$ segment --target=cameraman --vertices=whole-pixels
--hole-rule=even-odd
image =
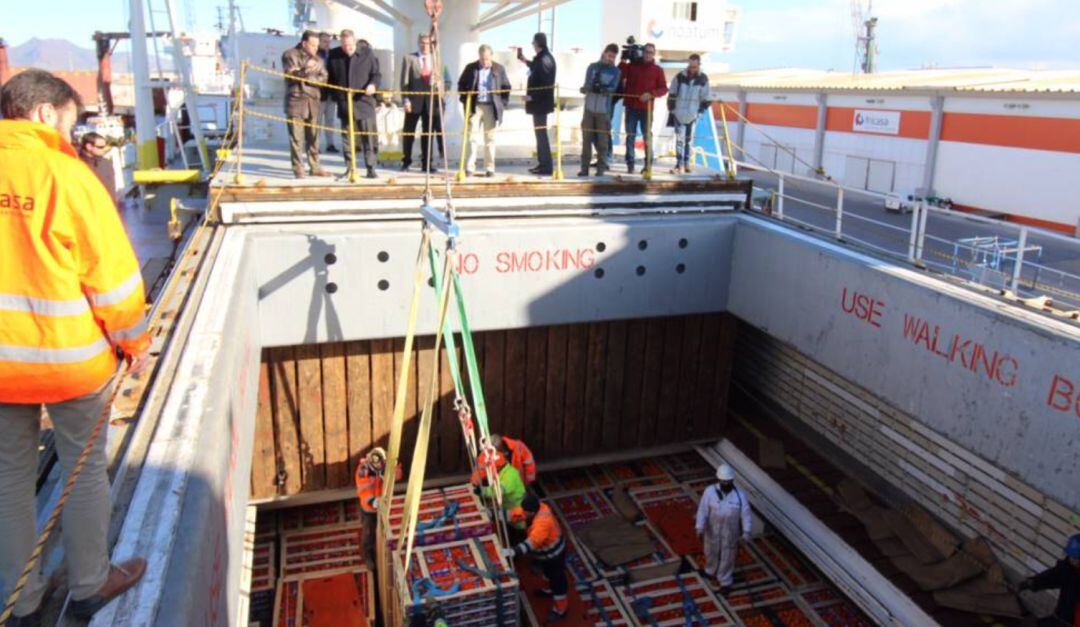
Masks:
[[[614,64],[620,48],[614,42],[606,47],[600,60],[589,65],[581,92],[586,95],[582,123],[582,162],[578,177],[588,177],[593,145],[595,145],[597,153],[596,175],[601,176],[609,169],[608,158],[611,135],[611,126],[612,96],[618,89],[620,82],[620,71]]]
[[[645,146],[645,163],[642,174],[651,172],[653,158],[652,141],[652,129],[648,128],[655,99],[663,97],[669,92],[663,70],[655,63],[656,49],[654,44],[650,43],[644,46],[641,62],[623,61],[618,68],[622,77],[625,106],[626,158],[628,173],[635,173],[635,145],[638,128],[641,128]]]

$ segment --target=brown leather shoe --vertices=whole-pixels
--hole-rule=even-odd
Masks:
[[[297,179],[301,179],[305,178],[305,174],[302,168],[295,168],[293,169],[294,177]]]
[[[311,170],[311,175],[315,177],[327,177],[331,176],[328,171],[320,167]]]
[[[75,616],[83,620],[88,620],[99,610],[136,584],[146,571],[146,560],[140,557],[130,559],[120,564],[112,564],[105,584],[91,597],[81,600],[72,600],[70,607]]]

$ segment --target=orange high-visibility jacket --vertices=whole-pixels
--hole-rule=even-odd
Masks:
[[[98,390],[116,371],[115,348],[130,356],[147,350],[151,342],[146,331],[144,290],[139,265],[109,194],[64,138],[50,126],[25,120],[0,120],[0,402],[33,404],[66,401]]]
[[[357,495],[361,508],[364,512],[373,513],[377,511],[378,501],[384,489],[383,471],[378,470],[365,459],[359,463],[354,477]],[[401,481],[403,477],[403,469],[400,463],[395,467],[395,481]]]
[[[538,511],[529,524],[526,540],[515,546],[514,551],[519,556],[532,553],[537,560],[555,559],[564,550],[565,544],[559,524],[554,514],[546,503],[541,503]]]
[[[522,440],[516,440],[502,435],[502,440],[507,446],[511,455],[510,463],[517,469],[523,481],[527,487],[536,481],[536,464],[532,453]],[[478,465],[471,478],[472,484],[479,485],[482,481],[483,469],[487,454],[481,453],[478,457]]]

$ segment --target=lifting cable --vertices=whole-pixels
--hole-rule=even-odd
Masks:
[[[421,210],[424,221],[423,233],[414,273],[414,286],[405,340],[402,368],[398,380],[387,462],[387,468],[396,468],[400,452],[411,357],[423,280],[423,259],[427,255],[435,281],[438,310],[430,381],[424,399],[406,492],[403,525],[404,574],[409,572],[416,535],[417,521],[429,446],[433,404],[437,394],[439,354],[442,342],[446,338],[451,372],[455,375],[456,406],[464,427],[470,425],[469,412],[463,398],[455,354],[451,354],[454,333],[448,329],[448,313],[452,282],[456,299],[459,319],[463,323],[462,336],[472,391],[477,392],[478,420],[482,432],[481,445],[490,447],[486,410],[478,378],[479,374],[459,280],[453,266],[456,255],[458,228],[454,221],[451,183],[446,175],[446,209],[441,213],[431,206],[430,172],[427,172]],[[441,273],[434,273],[435,252],[431,246],[430,229],[435,226],[448,237]],[[442,6],[441,0],[426,0],[425,5],[432,22],[434,57],[439,68],[438,19]],[[393,494],[395,473],[390,471],[384,485],[383,504],[388,504]],[[490,471],[491,464],[484,464],[497,501],[501,503],[501,488],[496,477]],[[441,78],[437,78],[438,94],[442,94]],[[504,524],[500,516],[496,516],[496,525]],[[434,100],[437,91],[433,88],[429,97]],[[430,164],[431,150],[429,145],[428,158]],[[467,447],[471,438],[466,434]],[[429,111],[429,120],[435,111]]]

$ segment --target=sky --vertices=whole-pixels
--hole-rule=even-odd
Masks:
[[[1035,69],[1080,68],[1080,0],[876,0],[873,11],[879,18],[879,69],[884,70],[941,67],[997,66]],[[853,0],[733,0],[743,10],[734,52],[718,58],[737,70],[790,66],[851,71],[854,57]],[[17,0],[0,0],[0,36],[15,46],[30,38],[65,38],[89,48],[93,30],[126,30],[128,0],[53,0],[15,5]],[[556,48],[598,49],[604,0],[577,0],[559,8]],[[249,31],[268,27],[292,31],[287,0],[239,0]],[[176,0],[183,25],[211,32],[217,19],[217,9],[226,0]],[[530,18],[486,33],[485,40],[497,48],[527,44],[537,19]],[[162,0],[153,0],[157,7],[165,6]]]

